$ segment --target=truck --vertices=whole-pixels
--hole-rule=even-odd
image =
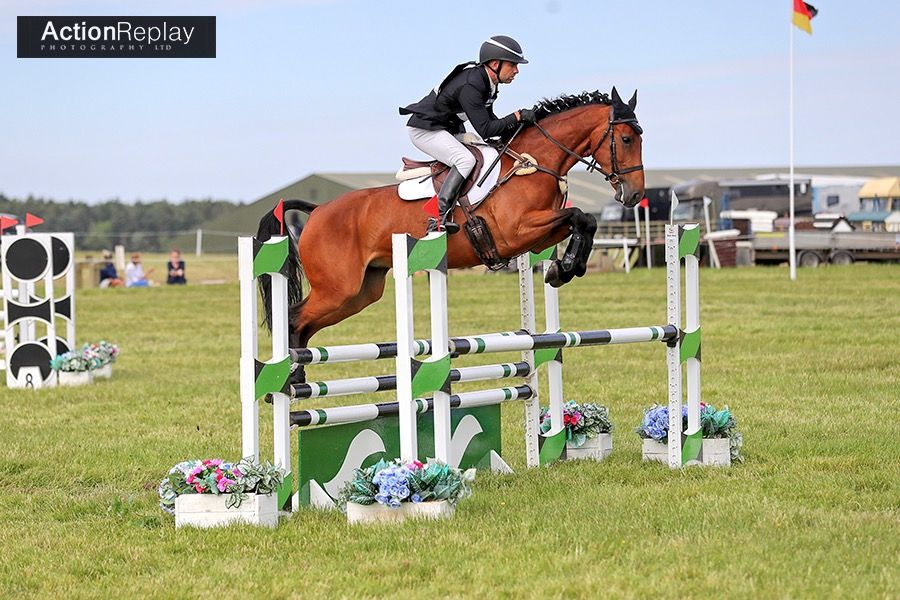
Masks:
[[[795,245],[798,265],[804,267],[816,267],[824,263],[839,265],[847,265],[857,261],[900,261],[900,233],[892,232],[876,233],[870,232],[798,230],[795,233]],[[789,261],[789,240],[787,231],[773,231],[771,232],[755,232],[751,240],[756,263],[768,263]]]

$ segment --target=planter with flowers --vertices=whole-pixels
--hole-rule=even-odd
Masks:
[[[92,362],[94,377],[103,378],[110,378],[112,374],[112,366],[116,361],[119,354],[119,349],[117,345],[102,340],[97,344],[86,344],[83,349],[84,353],[89,356]]]
[[[50,362],[51,369],[57,373],[57,381],[60,386],[72,386],[83,385],[91,383],[93,379],[93,373],[89,362],[80,351],[71,351],[56,356]]]
[[[112,366],[119,354],[119,349],[116,345],[104,341],[94,344],[85,344],[78,350],[73,350],[57,356],[51,360],[51,368],[57,372],[57,378],[59,385],[67,386],[88,384],[92,382],[94,378],[110,378],[112,373]]]
[[[399,522],[409,518],[445,519],[452,517],[459,500],[471,495],[470,483],[475,479],[475,469],[463,471],[431,459],[425,464],[418,461],[403,463],[398,459],[390,462],[382,460],[371,467],[354,470],[354,477],[343,488],[338,499],[339,506],[346,511],[348,523]]]
[[[730,466],[732,462],[744,462],[741,455],[742,435],[737,430],[736,420],[727,406],[717,411],[714,406],[701,402],[700,407],[700,421],[702,432],[702,464],[709,466]],[[645,412],[641,425],[636,431],[643,440],[643,460],[668,462],[668,436],[669,418],[668,407],[664,406],[654,405]],[[682,406],[682,431],[687,430],[687,406]]]
[[[566,430],[566,453],[567,459],[590,459],[598,461],[602,460],[612,452],[612,425],[609,419],[609,408],[591,403],[578,404],[574,401],[567,401],[563,407],[563,423]],[[540,428],[542,433],[547,433],[551,426],[548,408],[542,408],[540,419]]]
[[[275,527],[278,523],[277,491],[284,481],[284,470],[268,463],[261,465],[247,459],[235,464],[225,462],[219,459],[185,461],[173,467],[159,485],[160,506],[164,511],[174,515],[176,528],[187,526],[205,528],[221,526],[237,523],[247,523],[260,526]]]

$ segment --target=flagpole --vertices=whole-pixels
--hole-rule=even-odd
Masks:
[[[789,21],[790,36],[789,67],[789,184],[789,255],[790,278],[793,282],[797,278],[795,236],[795,197],[794,174],[794,28],[794,24]]]

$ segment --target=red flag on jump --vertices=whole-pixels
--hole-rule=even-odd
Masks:
[[[43,219],[34,215],[30,213],[26,213],[25,225],[29,228],[44,223]]]
[[[641,202],[637,205],[642,208],[646,208],[649,207],[649,200],[646,196],[640,201]]]
[[[18,224],[18,220],[4,217],[0,217],[0,232],[5,231],[5,230]]]
[[[431,199],[426,202],[423,207],[424,212],[429,216],[436,218],[439,218],[438,196],[434,195]]]
[[[280,235],[284,235],[284,203],[283,198],[281,198],[273,211],[273,214],[280,224]]]

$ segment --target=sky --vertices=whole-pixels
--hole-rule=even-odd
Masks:
[[[546,0],[426,2],[372,2],[333,0],[182,0],[127,1],[2,0],[0,10],[0,194],[96,201],[206,198],[253,201],[314,172],[396,171],[402,155],[422,157],[411,145],[397,107],[419,100],[457,63],[475,59],[482,40],[500,33],[518,38],[529,60],[511,85],[503,86],[494,110],[501,116],[546,97],[616,86],[625,98],[638,89],[637,114],[643,127],[643,161],[647,169],[780,166],[788,163],[788,65],[791,0],[728,2],[721,0],[633,0],[629,2]],[[801,166],[900,165],[900,35],[900,2],[818,0],[812,36],[795,29],[796,164]],[[217,17],[216,59],[16,59],[16,19],[17,15],[213,15]]]

